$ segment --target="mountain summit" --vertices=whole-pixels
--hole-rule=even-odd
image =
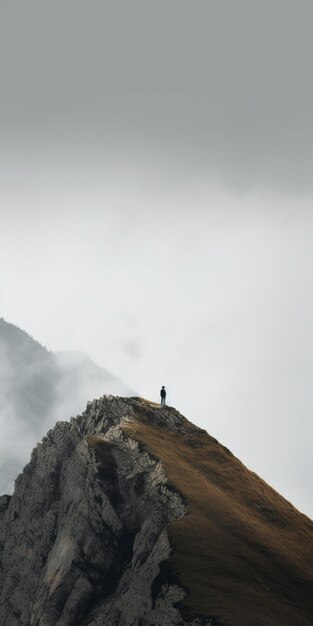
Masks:
[[[33,451],[31,460],[17,480],[14,495],[0,497],[0,623],[6,626],[133,626],[209,625],[214,626],[309,626],[313,622],[313,523],[253,473],[246,469],[227,449],[172,408],[159,406],[141,399],[104,396],[89,403],[85,412],[68,422],[59,422]]]

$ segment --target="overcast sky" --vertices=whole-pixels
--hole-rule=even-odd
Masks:
[[[81,349],[148,399],[157,400],[161,384],[167,385],[169,402],[228,446],[241,460],[313,518],[312,488],[313,380],[313,244],[313,136],[312,41],[313,5],[311,0],[193,0],[111,2],[67,0],[21,2],[2,0],[0,4],[0,264],[0,314],[8,321],[18,324],[51,350]]]

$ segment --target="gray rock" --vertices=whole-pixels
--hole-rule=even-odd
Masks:
[[[167,530],[170,523],[186,514],[186,507],[180,495],[169,485],[162,464],[150,455],[134,440],[123,434],[122,427],[133,418],[142,405],[140,399],[104,396],[99,400],[89,402],[85,412],[68,422],[58,422],[32,453],[31,460],[17,480],[13,497],[3,496],[0,501],[0,623],[7,626],[158,626],[186,624],[177,605],[186,593],[175,581],[159,576],[161,563],[168,559],[171,551]],[[172,430],[184,430],[183,421],[176,412],[151,407],[154,421],[167,423]],[[191,618],[193,626],[207,622]]]

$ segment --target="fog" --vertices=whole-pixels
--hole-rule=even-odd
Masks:
[[[212,434],[303,511],[313,517],[311,490],[312,386],[312,162],[312,4],[308,2],[222,2],[123,3],[56,1],[53,5],[31,1],[24,7],[14,1],[0,3],[2,79],[0,169],[0,284],[1,314],[9,321],[16,323],[53,351],[81,350],[141,395],[158,401],[161,384],[167,386],[169,402]]]

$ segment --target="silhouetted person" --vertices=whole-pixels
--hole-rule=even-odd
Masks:
[[[166,397],[166,391],[164,386],[163,385],[160,391],[161,401],[161,405],[165,405]]]

